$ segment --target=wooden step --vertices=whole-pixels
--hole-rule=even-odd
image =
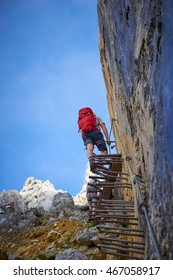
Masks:
[[[118,234],[119,236],[121,235],[126,236],[143,237],[144,237],[144,234],[142,230],[135,229],[131,228],[120,227],[116,227],[104,225],[98,225],[97,228],[98,228],[100,232],[110,234]]]
[[[114,220],[105,219],[98,217],[100,216],[95,215],[96,220],[97,219],[100,224],[106,223],[117,224],[128,226],[128,225],[130,226],[134,225],[132,226],[138,226],[138,223],[131,221],[127,220],[129,221],[121,220],[123,219],[119,220],[116,220],[118,219]]]
[[[134,246],[132,247],[126,246],[121,244],[114,246],[116,245],[108,244],[98,244],[98,247],[106,248],[110,250],[115,250],[128,252],[133,253],[144,254],[144,250],[143,248],[137,249],[139,248]]]
[[[143,245],[144,248],[145,244],[145,243],[141,241],[134,240],[130,240],[124,239],[114,238],[103,236],[99,236],[99,239],[103,242],[111,241],[115,242],[114,241],[127,244],[130,244]]]
[[[105,247],[103,245],[102,247],[100,246],[99,248],[101,252],[108,254],[114,255],[120,257],[122,257],[126,259],[127,259],[143,260],[144,259],[143,256],[139,257],[138,255],[130,254],[130,255],[128,254],[116,252],[111,251]]]

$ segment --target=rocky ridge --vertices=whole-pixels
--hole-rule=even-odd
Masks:
[[[28,178],[20,192],[14,190],[0,192],[0,259],[82,259],[106,259],[105,255],[99,252],[96,245],[99,241],[99,237],[97,228],[87,222],[87,216],[86,211],[88,208],[86,197],[86,188],[90,170],[88,164],[86,171],[85,181],[81,191],[76,197],[72,197],[68,192],[61,190],[56,190],[53,185],[48,181],[37,180],[32,177]]]

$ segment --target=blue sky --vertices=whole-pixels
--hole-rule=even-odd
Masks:
[[[98,40],[97,0],[0,0],[0,6],[0,115],[0,191],[12,189],[21,190],[27,178],[32,177],[42,180],[49,180],[56,188],[66,190],[72,195],[76,195],[82,189],[87,161],[86,152],[77,127],[77,118],[78,110],[82,107],[91,106],[97,114],[101,116],[106,123],[109,131],[110,125],[106,97],[106,92],[100,62]]]

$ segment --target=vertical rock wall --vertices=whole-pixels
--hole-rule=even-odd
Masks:
[[[113,131],[116,139],[117,151],[126,156],[132,157],[131,164],[134,173],[141,174],[148,186],[147,197],[148,209],[161,252],[163,258],[168,259],[173,259],[173,115],[173,77],[172,79],[173,67],[172,49],[173,43],[173,8],[171,0],[160,1],[158,0],[121,0],[98,0],[99,39],[100,51],[100,56],[104,78],[107,90],[107,101],[111,119],[115,117],[118,130],[118,135],[113,123]],[[148,237],[147,244],[147,254],[146,258],[151,259],[153,252],[153,248]],[[123,143],[124,150],[121,148]]]

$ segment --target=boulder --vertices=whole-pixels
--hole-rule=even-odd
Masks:
[[[49,211],[52,207],[52,202],[54,195],[59,191],[54,188],[53,184],[51,184],[49,180],[45,181],[34,179],[34,177],[31,177],[27,179],[21,191],[20,192],[21,196],[22,196],[27,209],[34,208],[43,207],[45,211]]]
[[[9,213],[14,211],[19,212],[24,212],[25,210],[25,204],[23,199],[20,193],[16,190],[10,190],[8,191],[2,191],[0,194],[0,204],[1,214],[5,213]]]
[[[86,255],[75,249],[71,248],[69,249],[68,249],[64,251],[60,252],[56,255],[55,260],[86,260],[88,259]]]
[[[73,197],[67,192],[58,192],[58,193],[54,195],[52,202],[52,206],[58,210],[58,209],[67,208],[73,208],[74,210],[75,206],[74,204]]]

